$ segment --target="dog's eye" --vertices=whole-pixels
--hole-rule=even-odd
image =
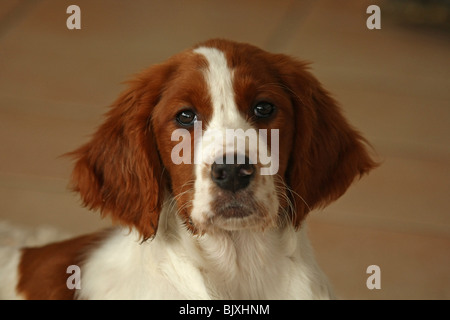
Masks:
[[[177,122],[183,126],[192,126],[197,120],[197,116],[194,111],[189,110],[186,110],[179,112],[176,117]]]
[[[258,102],[254,107],[254,113],[257,117],[262,118],[267,118],[271,116],[275,110],[275,106],[272,104],[268,102],[262,101],[263,102]]]

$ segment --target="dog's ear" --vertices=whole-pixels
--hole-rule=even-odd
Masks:
[[[368,143],[345,119],[337,103],[307,69],[307,64],[283,55],[277,55],[276,57],[283,85],[290,94],[294,110],[295,130],[292,151],[285,177],[288,185],[292,190],[290,196],[296,208],[292,218],[294,226],[298,227],[305,216],[311,209],[323,207],[340,197],[355,179],[368,172],[377,165],[372,159],[368,152]]]
[[[172,63],[168,63],[155,66],[138,75],[135,80],[131,81],[128,90],[122,93],[106,115],[106,119],[93,136],[90,142],[69,154],[77,160],[72,175],[73,190],[79,192],[85,206],[91,209],[100,209],[102,215],[110,215],[113,220],[130,227],[135,227],[144,240],[153,237],[157,230],[158,222],[166,184],[163,175],[163,167],[160,160],[151,123],[152,111],[160,99],[164,86],[174,67]]]

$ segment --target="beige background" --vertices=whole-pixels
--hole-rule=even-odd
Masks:
[[[319,212],[313,212],[308,218],[310,234],[320,264],[331,280],[339,297],[343,299],[450,299],[450,186],[450,91],[450,45],[448,31],[402,23],[393,15],[390,6],[380,1],[295,1],[291,0],[263,1],[113,1],[59,0],[37,1],[1,0],[0,5],[0,219],[27,226],[49,225],[77,234],[93,231],[110,223],[81,207],[78,197],[67,189],[71,166],[70,160],[59,156],[83,144],[102,120],[102,115],[124,87],[121,83],[140,70],[198,42],[213,37],[223,37],[252,43],[270,51],[287,53],[312,62],[313,72],[341,103],[350,122],[360,129],[374,146],[383,162],[382,166],[356,184],[339,201]],[[66,9],[71,3],[81,6],[82,30],[69,31],[66,27]],[[366,29],[366,9],[369,4],[380,4],[382,30]],[[373,264],[381,267],[381,290],[368,290],[366,268]]]

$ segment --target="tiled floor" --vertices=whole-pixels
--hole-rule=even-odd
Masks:
[[[200,41],[213,37],[224,37],[252,43],[271,51],[288,53],[313,62],[312,70],[341,103],[348,118],[372,143],[383,165],[357,183],[337,202],[320,212],[314,212],[308,217],[310,234],[320,264],[331,280],[339,297],[345,299],[450,299],[450,293],[450,59],[449,33],[398,24],[382,1],[293,1],[197,1],[126,1],[1,0],[0,5],[0,218],[28,226],[51,225],[77,234],[94,230],[109,223],[81,207],[77,196],[66,190],[71,168],[71,160],[59,156],[81,145],[100,122],[107,107],[124,87],[121,82],[140,70]],[[83,29],[70,32],[66,27],[66,7],[75,3],[81,7]],[[366,29],[366,7],[379,3],[381,10],[382,30]],[[381,289],[368,290],[366,268],[377,264],[381,271]]]

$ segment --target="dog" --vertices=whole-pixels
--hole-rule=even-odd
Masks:
[[[79,193],[85,206],[111,218],[115,225],[106,230],[40,246],[12,249],[0,256],[3,297],[26,299],[335,299],[331,285],[316,262],[307,236],[305,218],[311,210],[324,207],[341,196],[352,183],[378,165],[370,154],[370,144],[345,119],[337,103],[310,72],[307,63],[283,54],[273,54],[249,44],[220,39],[212,39],[196,45],[138,74],[111,107],[104,121],[88,143],[69,154],[74,160],[71,188]],[[75,266],[79,276],[75,287],[69,285],[68,266]]]

